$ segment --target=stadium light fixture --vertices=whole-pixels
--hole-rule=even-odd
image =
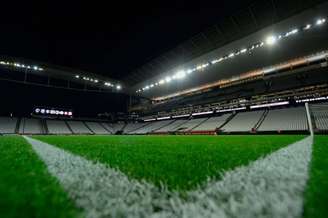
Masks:
[[[172,78],[169,76],[168,75],[165,79],[165,81],[169,83],[170,81],[171,83]]]
[[[247,50],[246,48],[243,49],[242,50],[241,48],[240,53],[244,53],[248,51]]]
[[[75,78],[80,78],[80,76],[78,75],[76,75]]]
[[[158,82],[160,85],[161,85],[165,83],[165,79],[164,81],[163,79]]]
[[[326,19],[325,19],[321,18],[323,19],[319,19],[316,21],[316,25],[321,25],[326,22]]]
[[[122,86],[121,88],[121,85],[117,85],[116,88],[117,90],[121,90]]]
[[[302,29],[306,30],[310,29],[312,25],[310,24],[308,24]]]
[[[176,79],[183,79],[186,75],[185,71],[181,70],[182,71],[178,71],[175,75]]]
[[[235,53],[230,53],[228,57],[231,58],[235,56]]]
[[[277,41],[277,37],[273,35],[269,36],[266,38],[266,44],[272,46],[270,45],[274,45]]]

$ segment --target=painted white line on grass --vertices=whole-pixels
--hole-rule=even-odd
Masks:
[[[195,190],[188,193],[187,203],[176,204],[177,209],[176,214],[177,217],[236,217],[251,218],[258,217],[291,218],[297,218],[302,217],[303,207],[303,195],[308,178],[308,173],[309,163],[311,159],[313,137],[310,136],[305,139],[288,146],[277,151],[246,166],[240,167],[232,171],[224,173],[222,180],[218,181],[209,182],[204,189]]]
[[[24,137],[32,146],[35,151],[46,164],[50,173],[56,177],[72,199],[73,199],[78,207],[83,209],[86,217],[94,218],[103,217],[147,217],[151,214],[155,213],[155,210],[160,210],[166,207],[170,207],[166,190],[160,190],[153,185],[147,183],[129,179],[126,175],[116,170],[108,168],[103,164],[93,162],[72,154],[56,147],[28,137]]]
[[[277,151],[246,166],[224,173],[220,181],[211,181],[204,187],[187,193],[187,197],[183,199],[177,194],[165,190],[160,190],[151,184],[128,179],[123,173],[109,168],[102,164],[92,162],[51,145],[29,138],[25,137],[32,145],[36,152],[47,165],[50,172],[57,177],[64,188],[75,201],[78,207],[83,208],[87,217],[220,217],[292,217],[301,217],[303,205],[303,194],[308,176],[308,167],[311,156],[312,136]]]

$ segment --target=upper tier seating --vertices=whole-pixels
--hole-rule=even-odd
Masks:
[[[252,111],[250,112],[242,112],[238,113],[225,125],[220,129],[224,131],[225,132],[248,132],[252,131],[253,127],[254,127],[261,117],[263,113],[263,111]]]
[[[67,123],[70,127],[73,132],[73,133],[78,134],[92,134],[92,133],[85,124],[81,121],[67,121]]]
[[[214,131],[225,123],[227,119],[232,115],[230,114],[223,114],[222,116],[214,117],[212,117],[210,118],[200,125],[193,129],[193,131]]]
[[[130,133],[135,134],[143,134],[150,133],[158,129],[160,129],[160,128],[169,124],[174,121],[170,120],[162,120],[164,121],[159,121],[149,122],[148,125],[145,126]]]
[[[328,130],[328,104],[326,103],[323,103],[319,104],[315,104],[311,105],[311,110],[314,120],[316,127],[317,130]]]
[[[65,122],[66,121],[52,120],[47,120],[46,122],[48,129],[49,134],[72,134],[72,133]]]
[[[184,123],[182,125],[175,129],[176,131],[187,132],[191,131],[194,128],[199,125],[203,122],[209,118],[197,118],[195,119],[191,119]]]
[[[37,119],[22,118],[20,123],[19,132],[21,134],[43,134],[44,132],[42,126],[41,120]]]
[[[7,117],[0,117],[0,133],[3,134],[14,134],[15,132],[16,127],[17,123],[17,118]]]
[[[280,109],[270,110],[269,112],[262,123],[258,129],[258,131],[288,131],[303,130],[307,130],[308,128],[307,120],[306,111],[305,107],[297,107],[295,108],[290,108]]]
[[[98,134],[111,134],[110,132],[106,130],[104,126],[97,122],[85,122],[85,123],[89,128],[90,129],[91,129],[93,133]]]

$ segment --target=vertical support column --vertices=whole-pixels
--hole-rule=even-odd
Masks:
[[[310,112],[308,103],[305,103],[307,117],[308,125],[311,136],[313,136],[313,132],[312,121]]]

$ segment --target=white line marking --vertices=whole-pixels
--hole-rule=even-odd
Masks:
[[[187,197],[183,199],[176,193],[170,192],[165,189],[160,190],[151,184],[130,179],[121,172],[111,169],[102,164],[92,162],[51,145],[29,138],[25,137],[32,145],[35,151],[47,165],[50,173],[57,177],[64,188],[75,201],[78,207],[84,208],[86,217],[196,217],[274,217],[301,217],[303,209],[303,193],[308,177],[308,166],[311,158],[312,136],[277,151],[246,166],[239,167],[229,172],[224,173],[220,181],[211,181],[204,187],[187,193]]]

